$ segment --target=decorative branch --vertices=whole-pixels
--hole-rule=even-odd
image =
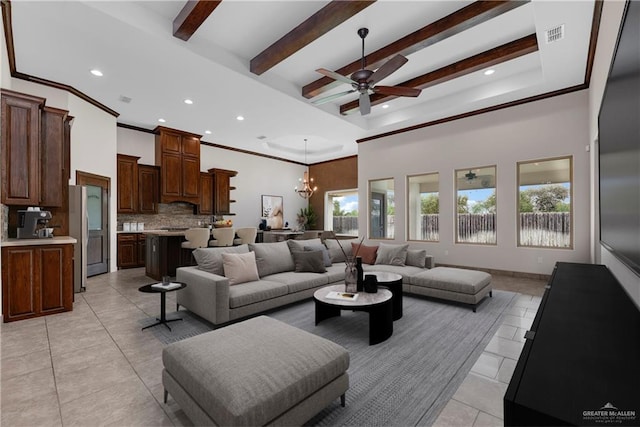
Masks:
[[[349,257],[346,254],[336,235],[334,231],[332,231],[333,238],[335,239],[339,246],[345,258],[345,262],[347,261]],[[355,259],[358,253],[364,239],[364,235],[359,244],[355,254],[353,255],[353,259]]]

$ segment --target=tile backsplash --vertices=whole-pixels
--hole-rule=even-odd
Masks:
[[[4,240],[8,239],[8,229],[9,207],[3,204],[1,204],[0,229],[0,240]]]
[[[117,214],[117,231],[123,230],[123,223],[144,223],[144,230],[155,230],[169,227],[173,228],[176,227],[197,227],[209,224],[212,219],[212,215],[194,215],[194,206],[188,203],[181,203],[177,202],[168,204],[158,204],[158,214]]]

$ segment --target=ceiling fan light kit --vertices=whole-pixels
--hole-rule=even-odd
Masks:
[[[365,39],[369,32],[368,28],[360,28],[357,32],[362,41],[361,69],[354,72],[349,78],[333,71],[322,68],[315,70],[318,72],[337,81],[351,85],[353,89],[335,94],[313,101],[311,102],[316,105],[320,105],[351,93],[359,92],[359,107],[361,115],[366,115],[370,113],[371,109],[370,94],[377,93],[388,95],[411,97],[416,97],[420,95],[421,89],[399,86],[376,86],[377,83],[390,75],[404,65],[409,60],[400,54],[396,55],[383,64],[375,71],[366,69],[366,61],[364,52],[365,48]]]

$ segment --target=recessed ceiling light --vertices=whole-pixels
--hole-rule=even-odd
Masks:
[[[166,121],[165,119],[161,118],[160,119],[159,117],[158,122],[163,123],[167,122]]]
[[[193,104],[193,101],[190,99],[186,99],[185,98],[184,103],[189,105]]]
[[[103,75],[103,74],[100,70],[96,69],[89,70],[91,74],[98,77],[102,77]]]
[[[489,69],[485,71],[484,74],[485,75],[491,75],[496,71],[493,69]]]
[[[210,134],[213,133],[209,130],[205,130],[205,134]]]
[[[240,115],[235,118],[239,121],[243,121],[244,119],[244,117]]]
[[[389,108],[389,105],[387,104],[383,104],[385,105],[382,105],[383,110],[384,109]]]

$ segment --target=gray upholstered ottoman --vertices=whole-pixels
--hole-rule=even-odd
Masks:
[[[477,304],[487,295],[492,296],[491,275],[485,272],[480,271],[445,267],[437,267],[432,269],[422,272],[410,277],[410,287],[409,292],[422,295],[470,304],[473,306],[473,310],[475,313]]]
[[[268,317],[260,316],[169,345],[163,351],[163,383],[165,391],[165,402],[169,393],[195,425],[242,426],[285,425],[301,425],[340,396],[343,407],[345,403],[345,393],[349,386],[347,370],[349,366],[349,354],[344,348],[330,341]]]

